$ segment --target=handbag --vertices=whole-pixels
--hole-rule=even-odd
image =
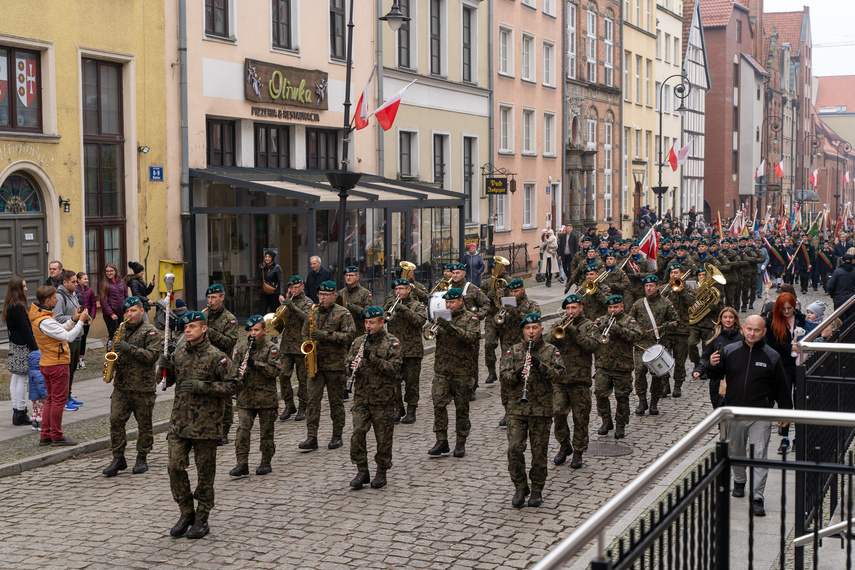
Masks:
[[[29,370],[28,362],[28,358],[30,351],[28,346],[24,345],[19,345],[9,342],[8,357],[8,369],[10,373],[18,375],[27,375]]]
[[[263,292],[266,294],[270,295],[275,293],[276,289],[274,286],[267,283],[265,279],[264,278],[264,271],[262,271],[263,280],[262,283]]]

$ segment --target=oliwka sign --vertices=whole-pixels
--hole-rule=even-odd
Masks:
[[[293,106],[316,110],[328,110],[328,74],[318,70],[308,70],[278,65],[247,59],[245,74],[245,96],[247,100],[257,102]]]

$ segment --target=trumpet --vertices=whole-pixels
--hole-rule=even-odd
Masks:
[[[559,340],[564,338],[566,335],[566,328],[573,324],[575,317],[572,318],[566,315],[563,320],[557,325],[553,329],[551,334],[554,338]],[[569,319],[569,322],[566,320]]]
[[[438,323],[435,320],[431,322],[430,326],[426,326],[423,333],[423,338],[426,340],[431,341],[435,340],[439,327]]]
[[[601,343],[606,345],[609,341],[609,332],[612,326],[616,320],[616,318],[613,314],[608,322],[607,326],[601,336]]]
[[[396,300],[390,308],[385,315],[385,319],[387,322],[393,320],[394,316],[394,312],[397,306],[401,301],[401,297],[396,296]]]
[[[530,375],[531,369],[530,363],[524,376],[524,384],[522,393],[520,399],[520,403],[528,403],[527,390],[528,380]],[[528,340],[528,348],[525,360],[527,364],[531,355],[533,340]]]

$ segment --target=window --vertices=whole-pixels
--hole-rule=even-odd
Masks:
[[[587,36],[586,40],[587,52],[587,80],[592,83],[596,83],[596,59],[597,55],[596,38],[596,13],[588,10],[587,15]]]
[[[535,0],[522,0],[522,4],[532,7],[535,7]]]
[[[626,51],[624,55],[624,80],[623,84],[624,96],[624,100],[628,102],[631,100],[630,82],[629,80],[631,64],[631,57],[630,52]]]
[[[646,0],[646,10],[645,17],[646,25],[645,30],[650,31],[651,27],[651,0]]]
[[[122,67],[118,64],[89,59],[82,59],[84,201],[85,205],[86,251],[96,252],[94,256],[87,256],[87,272],[92,273],[96,283],[103,266],[111,261],[123,268],[125,260],[125,223],[124,146],[122,92]]]
[[[636,56],[635,79],[635,103],[640,105],[642,102],[642,85],[641,80],[642,56]]]
[[[522,40],[522,47],[521,51],[522,63],[521,76],[523,80],[534,81],[534,55],[533,51],[535,39],[531,36],[523,35]]]
[[[447,175],[446,162],[448,135],[435,134],[433,137],[433,182],[439,184],[441,188],[446,188],[446,173]]]
[[[621,204],[622,204],[622,213],[626,213],[626,210],[628,202],[628,193],[630,173],[629,168],[629,128],[624,128],[622,141],[623,163],[623,180]]]
[[[613,86],[613,68],[614,64],[613,59],[614,40],[613,33],[613,20],[609,19],[604,19],[605,31],[604,41],[605,47],[604,62],[605,74],[604,83],[608,86]]]
[[[631,8],[631,4],[630,0],[624,0],[624,8],[623,13],[624,17],[624,21],[629,22],[630,22]]]
[[[331,170],[339,168],[338,159],[338,130],[306,129],[307,159],[307,169],[312,170]]]
[[[410,21],[403,21],[397,33],[398,49],[398,67],[411,68],[411,34]],[[410,0],[399,0],[398,4],[401,12],[405,16],[411,17],[410,10]]]
[[[613,133],[613,124],[607,120],[604,125],[604,217],[612,216],[612,165]]]
[[[462,14],[462,81],[467,82],[472,82],[472,58],[473,38],[472,23],[473,9],[464,6]]]
[[[551,87],[555,85],[555,81],[553,79],[552,63],[554,59],[553,55],[555,52],[555,46],[550,43],[543,42],[543,84]]]
[[[679,114],[678,110],[680,106],[680,101],[678,93],[676,89],[673,92],[674,99],[673,100],[673,114],[677,115],[678,114]]]
[[[255,166],[259,168],[290,168],[290,132],[288,127],[262,124],[255,124]]]
[[[501,107],[499,113],[500,125],[499,150],[502,152],[513,152],[513,112],[512,108],[506,107]]]
[[[496,229],[503,230],[507,229],[507,225],[505,215],[505,195],[496,195],[495,198],[496,227]]]
[[[555,14],[555,0],[543,0],[543,10],[546,14],[554,16]]]
[[[210,166],[235,166],[235,123],[230,121],[207,119],[207,164]]]
[[[417,175],[415,170],[413,161],[414,141],[417,133],[402,131],[399,134],[399,173],[401,177],[411,178]]]
[[[737,43],[741,43],[742,33],[742,21],[738,18],[735,25],[736,29],[736,37]]]
[[[596,132],[597,123],[596,119],[587,119],[586,123],[587,137],[586,136],[588,150],[596,150],[597,143]]]
[[[670,63],[670,54],[671,38],[670,34],[666,33],[664,42],[665,54],[664,59],[666,63]]]
[[[663,88],[662,95],[662,103],[664,107],[661,112],[667,113],[671,113],[671,86],[666,84]]]
[[[576,5],[568,3],[567,8],[567,63],[568,67],[567,72],[570,79],[576,79],[576,46],[577,40],[576,17]]]
[[[739,170],[739,158],[738,151],[734,150],[732,153],[732,173],[734,174],[738,174]]]
[[[429,39],[430,45],[430,73],[434,75],[442,75],[443,71],[442,64],[442,12],[443,4],[442,0],[430,0],[430,19],[429,17],[430,27]]]
[[[661,59],[660,48],[661,35],[661,31],[657,29],[656,33],[655,54],[656,59]]]
[[[641,147],[641,132],[639,128],[635,130],[634,153],[634,158],[639,160],[639,154]]]
[[[512,31],[507,29],[499,29],[499,73],[506,75],[513,75],[513,60]]]
[[[651,107],[651,84],[652,64],[651,60],[647,59],[646,62],[645,88],[646,105]]]
[[[274,47],[285,49],[292,49],[291,16],[291,0],[272,0],[272,42]]]
[[[40,55],[36,52],[25,51],[12,48],[0,47],[0,116],[0,130],[26,131],[41,132],[41,96]]]
[[[650,165],[650,155],[651,135],[651,131],[645,131],[645,138],[644,142],[645,148],[645,155],[644,153],[645,161]]]
[[[680,55],[680,38],[675,36],[674,39],[674,55],[673,62],[675,65],[679,65]]]
[[[733,107],[733,128],[734,132],[739,130],[739,108],[737,107]]]
[[[524,184],[523,205],[523,228],[533,227],[533,212],[535,188],[535,184]]]
[[[734,63],[733,66],[733,85],[738,88],[739,86],[740,71],[738,63]]]
[[[544,115],[543,134],[543,155],[555,156],[554,133],[555,116],[546,112]]]
[[[346,59],[345,46],[345,9],[344,4],[345,0],[330,0],[330,58],[343,61]]]
[[[655,85],[656,92],[655,105],[655,111],[658,112],[660,111],[660,101],[662,93],[661,94],[662,85],[660,82],[656,82]]]
[[[523,154],[535,154],[536,152],[535,136],[534,111],[530,110],[523,110],[522,119],[523,117]]]
[[[229,37],[229,0],[205,0],[205,34],[223,37]]]
[[[463,193],[470,198],[466,202],[466,221],[473,222],[478,222],[478,217],[479,191],[475,179],[475,162],[477,158],[477,139],[473,137],[463,137]]]
[[[642,25],[641,15],[642,5],[643,0],[636,0],[636,20],[635,24],[640,28]]]

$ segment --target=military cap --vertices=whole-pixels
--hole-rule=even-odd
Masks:
[[[402,286],[409,286],[411,282],[407,279],[403,278],[397,278],[399,279],[395,279],[392,283],[393,287]]]
[[[454,263],[445,263],[443,267],[444,270],[448,270],[450,271],[453,269]]]
[[[529,313],[524,317],[520,323],[520,328],[523,328],[526,324],[541,323],[541,316],[536,313]]]
[[[700,239],[698,245],[704,245],[704,246],[708,245],[708,242],[706,240],[702,239]]]
[[[610,249],[610,250],[607,251],[606,256],[607,257],[611,257],[615,258],[617,254],[616,253],[615,251]]]
[[[640,242],[637,240],[633,240],[630,245],[633,247],[638,246],[640,246]]]
[[[586,274],[588,272],[597,272],[599,271],[598,267],[594,264],[589,264],[591,265],[586,266],[585,270]]]
[[[318,288],[318,292],[336,292],[336,287],[335,282],[331,281],[332,280],[328,280],[321,283]]]
[[[519,289],[524,287],[524,282],[519,278],[514,278],[508,283],[507,288],[510,290],[514,290]]]
[[[743,241],[749,238],[746,236],[739,236],[738,239],[738,241]]]
[[[207,322],[207,318],[203,312],[197,311],[189,311],[179,319],[179,326],[183,327],[190,323],[197,322]]]
[[[350,265],[352,266],[349,266],[345,267],[345,274],[350,273],[359,273],[359,268],[356,266]]]
[[[123,313],[129,308],[136,305],[142,305],[142,302],[140,298],[136,296],[128,297],[123,303],[122,308]]]
[[[449,288],[443,296],[444,299],[449,300],[458,299],[462,298],[463,294],[461,289],[457,288]]]
[[[260,322],[264,322],[263,315],[257,314],[248,318],[245,325],[245,330],[249,331],[248,330]]]
[[[623,303],[623,297],[620,295],[611,295],[604,303],[604,305],[607,306],[615,305],[619,303]]]
[[[655,275],[654,274],[650,274],[643,278],[642,281],[643,284],[653,283],[657,283],[659,282],[659,278]]]
[[[563,300],[562,305],[562,309],[566,308],[569,304],[578,303],[583,303],[582,297],[578,295],[574,294],[570,294]]]
[[[214,284],[210,286],[209,286],[206,291],[206,296],[208,295],[220,293],[224,293],[225,291],[223,285],[219,284]]]
[[[361,319],[368,319],[373,318],[380,317],[384,316],[384,311],[381,307],[377,306],[370,306],[363,311],[361,315]]]
[[[676,245],[676,250],[686,250],[688,249],[685,243],[680,243]]]
[[[581,239],[582,242],[588,241],[592,241],[592,237],[586,234]]]
[[[294,275],[289,278],[287,284],[289,286],[303,283],[302,277],[299,275]]]
[[[702,273],[707,273],[707,271],[704,265],[700,265],[697,270],[697,273],[698,275]]]
[[[450,263],[450,268],[452,271],[457,270],[466,271],[466,265],[462,263],[452,263],[451,265]]]
[[[681,264],[677,263],[671,263],[668,267],[669,272],[670,271],[676,269],[683,271],[683,268]]]

